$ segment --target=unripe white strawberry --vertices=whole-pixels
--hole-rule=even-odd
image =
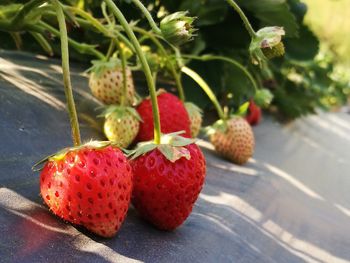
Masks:
[[[123,91],[123,75],[122,68],[118,61],[114,61],[104,62],[99,61],[94,64],[91,71],[89,80],[89,84],[92,94],[99,100],[105,104],[121,104],[122,97]],[[135,90],[131,70],[127,66],[126,71],[126,82],[127,88],[126,105],[132,105],[134,101],[135,95]]]
[[[253,155],[255,144],[254,135],[251,127],[245,119],[241,117],[234,117],[226,121],[226,126],[221,129],[217,128],[213,134],[211,134],[210,139],[211,142],[214,146],[216,151],[221,155],[234,163],[239,164],[244,164]]]
[[[188,102],[186,102],[185,105],[187,111],[190,119],[190,125],[191,135],[193,138],[197,137],[201,128],[202,122],[202,111],[199,107],[192,103]]]

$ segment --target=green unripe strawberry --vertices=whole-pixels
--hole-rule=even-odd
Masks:
[[[190,125],[191,135],[193,138],[197,137],[201,128],[202,122],[202,111],[199,107],[192,103],[188,102],[186,102],[185,105],[187,111],[190,119]]]
[[[125,148],[129,146],[134,140],[138,133],[140,124],[139,125],[140,118],[138,114],[135,109],[129,107],[115,106],[110,106],[105,113],[104,132],[109,141],[113,141],[117,147]]]
[[[280,57],[284,55],[285,54],[285,50],[283,42],[281,42],[276,45],[277,46],[262,48],[263,54],[264,54],[266,58],[271,59],[278,57]]]
[[[282,42],[282,38],[285,34],[283,27],[273,26],[271,27],[265,27],[257,31],[255,36],[253,38],[250,45],[249,50],[253,63],[262,65],[264,61],[271,58],[284,55],[284,46]]]

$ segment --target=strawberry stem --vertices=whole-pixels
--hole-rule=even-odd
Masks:
[[[112,38],[118,37],[132,50],[133,50],[133,46],[124,35],[121,34],[117,31],[112,31],[106,28],[106,26],[101,23],[100,22],[100,21],[95,18],[90,14],[83,10],[79,8],[70,6],[64,6],[65,10],[66,10],[78,15],[84,19],[78,18],[76,18],[77,22],[83,26],[87,27],[87,28],[91,29],[91,26],[95,27],[100,32],[107,37]],[[107,21],[107,17],[105,17],[106,19]]]
[[[256,91],[258,90],[258,86],[255,80],[248,70],[241,64],[237,61],[231,58],[225,57],[226,56],[208,55],[197,56],[193,55],[182,55],[182,57],[192,59],[203,61],[218,60],[222,61],[227,62],[238,68],[243,71],[243,72],[251,82],[254,89]]]
[[[161,35],[161,31],[160,29],[155,22],[152,16],[145,6],[144,6],[140,0],[132,0],[132,1],[141,11],[145,16],[149,23],[149,24],[154,32],[159,35]]]
[[[144,35],[148,37],[156,46],[159,50],[163,57],[169,62],[168,64],[170,72],[172,75],[175,81],[181,101],[185,102],[185,95],[180,76],[177,72],[175,67],[173,63],[171,62],[170,57],[164,47],[154,34],[139,27],[134,26],[133,29],[134,31]]]
[[[114,51],[115,45],[115,40],[113,39],[111,39],[107,52],[106,57],[106,61],[108,61],[112,55]]]
[[[62,8],[58,0],[53,0],[52,2],[56,10],[58,23],[59,25],[61,42],[61,46],[63,77],[64,86],[66,99],[67,101],[67,105],[70,121],[74,145],[77,146],[81,144],[80,133],[78,119],[74,101],[72,89],[70,76],[69,61],[69,56],[68,39],[65,18]]]
[[[180,70],[194,80],[203,90],[207,95],[213,104],[216,109],[218,114],[221,120],[222,119],[224,121],[226,120],[226,116],[221,106],[212,90],[209,86],[200,75],[191,69],[185,66]]]
[[[256,37],[256,33],[253,28],[248,19],[242,10],[237,3],[233,0],[226,0],[226,1],[230,6],[234,8],[237,13],[238,13],[242,20],[245,26],[245,27],[249,34],[252,39]]]
[[[121,100],[121,104],[122,106],[126,106],[127,102],[127,79],[126,68],[127,64],[126,57],[124,51],[124,50],[121,46],[119,41],[117,37],[116,40],[116,44],[120,55],[122,67],[123,84]]]
[[[155,144],[160,144],[161,132],[160,120],[158,104],[157,99],[155,86],[150,68],[148,64],[145,56],[142,51],[141,47],[135,35],[127,21],[122,13],[112,0],[104,0],[120,23],[123,27],[127,35],[131,41],[140,60],[147,82],[151,98],[152,105],[152,109],[154,121],[154,140]]]
[[[35,32],[31,31],[29,32],[33,37],[39,44],[43,49],[49,56],[53,56],[54,55],[53,50],[50,44],[42,34]]]
[[[91,45],[86,44],[84,43],[80,43],[74,40],[67,37],[69,45],[71,46],[80,53],[83,54],[87,54],[95,56],[100,59],[105,59],[105,56]],[[31,25],[29,29],[43,34],[47,34],[47,31],[56,36],[60,37],[60,32],[50,25],[42,21],[40,21],[35,25]]]

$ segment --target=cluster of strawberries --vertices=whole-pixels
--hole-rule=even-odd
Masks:
[[[130,107],[134,104],[135,91],[131,71],[127,69],[126,80],[127,90],[126,107],[120,106],[122,96],[123,76],[120,67],[107,68],[98,74],[91,72],[89,84],[93,95],[102,102],[111,105],[105,113],[104,131],[110,142],[92,142],[62,151],[49,159],[42,171],[40,179],[41,195],[54,214],[71,223],[82,226],[103,237],[110,237],[115,235],[124,220],[131,202],[142,217],[160,229],[171,230],[182,224],[190,214],[204,183],[206,170],[205,159],[199,147],[192,142],[184,143],[179,156],[172,159],[166,157],[161,148],[156,148],[129,160],[118,147],[126,147],[132,143],[152,140],[154,135],[154,126],[151,101],[147,98],[141,101],[135,108]],[[202,120],[200,109],[191,103],[184,103],[174,95],[161,90],[157,95],[162,133],[167,134],[183,130],[182,137],[196,137],[201,128]],[[218,128],[209,138],[220,154],[237,164],[245,163],[253,154],[254,140],[252,129],[243,117],[233,117],[227,121],[225,130]],[[251,103],[251,113],[255,114],[252,118],[256,123],[256,112]]]
[[[119,148],[121,140],[124,147],[134,141],[145,141],[153,139],[153,125],[152,107],[150,99],[145,99],[137,107],[135,112],[113,109],[107,114],[104,129],[111,142],[92,142],[62,151],[49,159],[42,171],[40,177],[41,195],[54,214],[71,223],[82,226],[103,237],[111,237],[116,234],[126,216],[131,201],[140,215],[160,229],[171,230],[182,224],[190,214],[204,183],[206,171],[206,165],[204,156],[197,144],[187,142],[180,149],[184,153],[170,160],[163,154],[162,149],[156,148],[137,157],[129,160]],[[184,104],[174,95],[165,92],[158,95],[159,110],[163,133],[185,130],[184,137],[191,137],[190,120]],[[115,70],[107,69],[98,76],[91,74],[90,78],[90,86],[93,94],[104,103],[120,103],[122,81],[122,75],[119,68]],[[128,100],[131,105],[135,92],[131,72],[127,73]]]

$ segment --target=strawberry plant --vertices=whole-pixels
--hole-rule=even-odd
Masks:
[[[110,237],[116,234],[125,218],[130,200],[140,215],[160,229],[171,230],[181,225],[190,214],[202,188],[205,180],[206,166],[204,155],[191,137],[196,137],[201,130],[207,131],[210,140],[219,154],[236,164],[245,164],[253,154],[255,145],[254,136],[251,126],[260,122],[262,108],[268,108],[281,119],[293,119],[315,111],[319,108],[327,109],[347,102],[350,88],[348,83],[337,76],[333,59],[319,53],[319,40],[303,22],[307,7],[299,0],[287,0],[275,1],[212,0],[202,2],[191,0],[172,1],[168,0],[147,1],[147,7],[139,0],[119,1],[117,6],[112,0],[95,1],[87,0],[32,0],[28,1],[3,1],[0,7],[0,46],[7,48],[26,48],[37,51],[40,46],[49,56],[61,54],[64,86],[74,146],[66,148],[40,162],[45,164],[40,175],[40,191],[44,201],[55,215],[75,225],[80,225],[101,236]],[[90,69],[89,84],[91,92],[105,107],[101,116],[105,118],[103,130],[109,142],[89,142],[82,145],[70,78],[69,61],[70,57],[76,60],[94,63]],[[136,92],[138,80],[136,71],[143,71],[150,97],[140,100]],[[217,111],[218,120],[205,129],[201,129],[204,115],[213,108]],[[179,98],[168,91],[156,92],[156,86],[163,81],[169,88],[176,87]],[[139,142],[135,149],[125,151],[130,162],[118,147],[126,148],[134,142]],[[60,43],[53,41],[55,37],[60,39]],[[197,92],[198,86],[205,92]],[[72,52],[69,56],[68,44]]]

